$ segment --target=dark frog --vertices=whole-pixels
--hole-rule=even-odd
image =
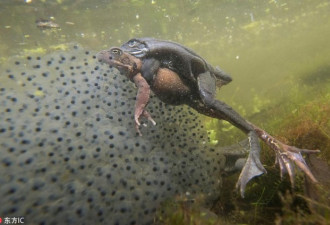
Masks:
[[[214,68],[203,59],[191,50],[177,43],[149,38],[142,38],[138,39],[133,39],[122,45],[121,48],[112,48],[101,52],[98,57],[102,61],[117,68],[122,71],[125,66],[125,72],[129,79],[134,82],[138,88],[136,107],[146,114],[135,111],[135,116],[136,126],[139,133],[139,117],[144,116],[153,121],[150,115],[144,110],[150,97],[143,97],[144,101],[139,101],[140,95],[149,96],[150,88],[156,95],[156,96],[166,103],[174,105],[186,104],[205,115],[220,119],[226,120],[246,133],[249,137],[250,153],[237,183],[243,196],[247,182],[252,178],[266,172],[259,159],[260,149],[258,138],[262,140],[276,152],[276,158],[281,170],[281,175],[288,172],[292,183],[294,182],[294,170],[293,161],[307,174],[309,178],[316,182],[316,180],[309,169],[301,155],[301,152],[313,153],[319,150],[313,150],[301,149],[291,146],[285,144],[276,139],[260,128],[247,121],[229,106],[215,98],[217,81],[221,85],[227,84],[231,81],[231,77],[218,68]],[[143,83],[149,86],[143,85],[143,89],[134,79],[134,77],[144,81]]]
[[[135,56],[135,57],[143,59],[145,68],[144,75],[147,80],[152,79],[154,70],[158,67],[167,68],[179,74],[181,78],[186,80],[191,83],[197,85],[197,79],[200,74],[207,72],[209,72],[210,85],[214,86],[216,79],[221,86],[232,81],[232,78],[218,67],[214,68],[192,50],[175,42],[154,39],[152,38],[141,38],[139,39],[133,39],[122,45],[121,49]]]

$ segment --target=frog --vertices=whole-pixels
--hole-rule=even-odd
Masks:
[[[197,75],[207,71],[211,73],[212,77],[215,77],[217,82],[217,86],[220,87],[229,83],[232,81],[232,77],[224,71],[218,66],[214,68],[201,57],[192,50],[184,46],[174,42],[163,40],[159,40],[152,38],[142,38],[136,39],[134,38],[123,44],[120,48],[124,51],[128,52],[138,58],[143,59],[145,68],[144,75],[146,79],[152,79],[153,73],[153,69],[148,68],[157,68],[157,66],[168,68],[173,71],[177,72],[180,76],[193,84],[196,84]]]
[[[119,48],[112,48],[107,51],[102,51],[98,54],[98,58],[104,62],[108,64],[117,68],[121,73],[126,75],[129,80],[134,83],[138,89],[138,92],[136,97],[135,112],[134,114],[136,130],[141,137],[142,134],[139,128],[141,125],[140,121],[140,117],[144,117],[148,119],[154,126],[156,123],[153,119],[150,114],[145,108],[149,102],[150,94],[150,86],[142,76],[141,72],[142,62],[141,60],[128,54],[124,54]]]
[[[292,185],[294,185],[294,162],[313,182],[317,181],[304,160],[301,153],[317,153],[319,150],[300,149],[294,146],[290,146],[281,142],[260,128],[245,119],[231,107],[225,103],[215,98],[217,86],[217,80],[220,80],[220,86],[231,82],[231,77],[224,72],[219,68],[214,68],[203,59],[191,50],[177,43],[149,38],[143,38],[141,39],[133,39],[124,44],[120,47],[114,47],[109,50],[104,50],[99,53],[98,59],[126,73],[127,77],[137,85],[138,91],[137,99],[142,91],[146,95],[150,94],[150,89],[162,101],[168,104],[175,105],[187,105],[202,114],[215,118],[228,121],[248,135],[250,151],[236,184],[236,188],[240,191],[242,198],[244,195],[247,183],[253,178],[267,172],[260,161],[260,148],[259,138],[275,151],[276,157],[276,161],[280,167],[281,177],[288,172]],[[142,90],[134,80],[135,75],[144,80],[148,85],[148,90]],[[137,114],[135,111],[136,130],[140,124],[138,121],[140,117],[145,117],[150,120],[151,115],[145,114]],[[141,111],[144,112],[149,98],[144,98]],[[140,105],[137,100],[135,105]],[[137,132],[141,135],[141,131]]]

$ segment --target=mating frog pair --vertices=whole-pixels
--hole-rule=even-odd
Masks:
[[[98,55],[98,60],[116,68],[122,73],[126,75],[138,88],[134,115],[137,131],[141,136],[140,125],[140,118],[145,117],[155,125],[156,123],[146,109],[149,99],[151,89],[159,99],[168,104],[177,105],[185,104],[193,108],[200,113],[212,117],[225,120],[229,122],[247,134],[249,138],[250,152],[247,160],[242,170],[239,178],[236,187],[240,189],[241,195],[244,196],[246,184],[254,177],[267,172],[260,161],[260,146],[258,138],[262,140],[276,152],[276,162],[280,165],[281,177],[284,173],[288,173],[292,184],[294,184],[294,162],[312,181],[317,182],[307,165],[300,152],[311,153],[319,152],[319,150],[300,149],[293,146],[286,145],[270,135],[265,131],[246,120],[225,103],[215,99],[216,90],[217,86],[225,85],[232,81],[231,77],[219,68],[214,68],[203,59],[190,49],[183,46],[178,43],[150,38],[140,38],[130,40],[119,48],[115,47],[108,50],[101,51]]]

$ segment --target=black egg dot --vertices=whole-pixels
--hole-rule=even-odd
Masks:
[[[21,144],[30,144],[30,140],[25,140],[27,139],[23,140],[22,139]]]
[[[5,158],[2,160],[3,165],[6,167],[7,167],[11,166],[12,162],[9,160],[11,159]]]
[[[125,208],[121,208],[120,211],[122,213],[124,213],[128,210]]]
[[[14,194],[16,192],[16,188],[13,187],[8,190],[8,194]]]

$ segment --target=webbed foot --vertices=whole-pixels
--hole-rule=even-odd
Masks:
[[[141,111],[143,112],[139,112],[135,113],[135,126],[137,133],[138,131],[139,136],[142,136],[142,134],[139,128],[140,128],[141,124],[139,120],[141,116],[145,117],[146,118],[154,125],[156,125],[156,123],[151,116],[146,110]]]
[[[310,170],[304,159],[301,154],[302,152],[310,154],[315,153],[321,152],[318,150],[301,149],[294,146],[290,146],[283,143],[279,141],[267,133],[263,130],[253,125],[259,137],[271,148],[275,151],[276,157],[276,163],[279,164],[281,177],[282,178],[285,173],[288,173],[292,187],[294,187],[294,179],[295,175],[294,164],[306,174],[306,176],[314,182],[318,182],[314,176]]]
[[[316,178],[314,176],[310,170],[304,159],[301,154],[301,152],[308,153],[317,153],[321,151],[317,150],[301,149],[294,146],[290,146],[277,141],[277,144],[273,143],[274,146],[271,148],[275,151],[276,155],[276,162],[278,165],[279,163],[281,179],[285,175],[283,174],[288,173],[292,187],[294,187],[295,182],[294,181],[295,174],[294,171],[294,163],[306,174],[308,178],[312,180],[313,182],[317,182]]]
[[[247,184],[253,177],[258,176],[266,172],[265,168],[263,166],[260,161],[260,147],[257,134],[253,131],[250,131],[249,134],[250,152],[248,157],[242,170],[238,180],[236,184],[236,188],[240,190],[241,196],[244,197],[245,189]]]

